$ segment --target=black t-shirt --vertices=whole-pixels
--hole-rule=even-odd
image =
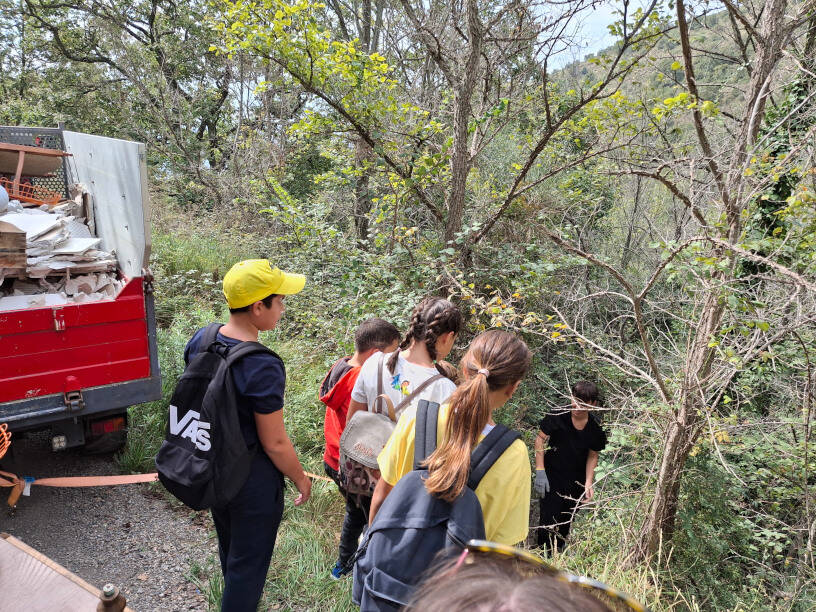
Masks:
[[[562,491],[582,486],[586,479],[586,466],[589,450],[600,452],[606,445],[607,439],[605,433],[591,413],[583,430],[577,430],[573,424],[570,411],[568,410],[560,414],[549,414],[540,421],[540,430],[549,437],[549,447],[544,457],[546,472],[552,487]]]
[[[255,353],[242,358],[232,366],[231,371],[237,395],[238,418],[246,443],[251,446],[260,443],[255,422],[254,413],[269,414],[282,409],[285,385],[285,368],[283,362],[275,356],[268,353]],[[185,348],[184,357],[186,364],[197,353],[204,328],[196,332]],[[242,341],[217,333],[217,340],[231,347]]]

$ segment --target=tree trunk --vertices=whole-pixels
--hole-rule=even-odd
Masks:
[[[356,178],[354,184],[354,217],[355,231],[358,241],[363,245],[367,244],[369,236],[369,220],[368,216],[372,207],[372,201],[369,188],[370,176],[370,171],[364,164],[373,157],[371,147],[361,138],[357,138],[355,142],[355,167],[360,173]]]
[[[633,554],[634,560],[642,560],[657,554],[662,543],[671,539],[674,529],[681,479],[689,452],[699,436],[710,388],[709,381],[715,353],[709,342],[719,329],[723,311],[723,293],[734,276],[734,263],[732,259],[726,271],[714,275],[708,288],[694,336],[687,351],[684,377],[675,414],[667,430],[655,493]],[[746,106],[735,142],[734,150],[727,155],[730,160],[728,172],[723,173],[717,162],[698,109],[692,112],[701,149],[707,158],[709,172],[719,188],[727,227],[723,229],[729,243],[738,243],[741,234],[743,205],[741,201],[744,160],[750,155],[758,133],[769,91],[768,82],[781,57],[781,49],[791,32],[784,23],[787,0],[767,0],[759,24],[753,68],[745,96]],[[697,87],[692,67],[692,52],[683,0],[677,0],[678,26],[686,69],[686,75],[689,91],[697,98]],[[718,259],[726,253],[720,248],[713,253]]]
[[[666,435],[656,490],[635,551],[635,558],[639,561],[653,556],[660,550],[662,542],[670,540],[673,534],[677,508],[680,484],[684,465],[693,444],[691,437],[686,408],[670,423]],[[685,417],[686,422],[680,421]]]
[[[478,77],[478,68],[483,40],[483,31],[478,12],[477,0],[468,0],[467,5],[468,41],[468,51],[467,60],[454,91],[454,117],[453,152],[451,158],[451,180],[447,203],[448,216],[444,236],[446,244],[453,240],[462,227],[465,201],[466,183],[472,163],[470,158],[468,126],[472,110],[472,98]]]
[[[620,267],[622,271],[626,270],[631,259],[632,253],[631,248],[640,206],[642,187],[642,176],[635,176],[636,184],[633,205],[628,225],[627,236],[622,250],[621,257]]]
[[[702,400],[706,395],[706,386],[711,373],[714,351],[708,344],[720,326],[723,310],[719,291],[711,291],[705,299],[696,332],[688,353],[682,389],[678,402],[679,407],[668,427],[663,445],[663,452],[654,495],[634,553],[634,559],[638,561],[649,558],[658,552],[662,543],[671,540],[674,530],[681,480],[689,453],[701,432],[701,414],[706,408]]]
[[[372,157],[372,148],[361,138],[356,138],[354,142],[354,153],[355,169],[358,173],[354,182],[354,218],[355,232],[360,245],[365,248],[368,242],[369,219],[368,215],[372,207],[372,201],[369,187],[371,170],[366,164]],[[363,0],[361,20],[359,30],[361,46],[367,54],[371,52],[372,18],[372,7],[371,0]]]

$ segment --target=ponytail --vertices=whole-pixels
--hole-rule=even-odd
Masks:
[[[489,387],[485,376],[476,374],[458,387],[451,398],[443,444],[427,459],[426,466],[429,471],[429,476],[425,483],[428,492],[450,502],[454,501],[466,486],[469,475],[471,453],[477,442],[479,435],[489,421],[491,412],[488,397]]]
[[[424,464],[430,473],[424,484],[428,493],[449,502],[454,501],[466,487],[469,476],[471,455],[485,426],[491,417],[488,393],[516,382],[524,376],[530,365],[531,354],[524,341],[506,332],[493,330],[479,335],[472,343],[462,361],[462,370],[468,372],[464,382],[454,391],[449,403],[448,418],[442,443],[427,459]]]

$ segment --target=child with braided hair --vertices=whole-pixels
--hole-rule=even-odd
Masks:
[[[409,327],[403,340],[396,351],[376,357],[365,362],[352,390],[347,419],[349,423],[354,413],[361,410],[373,411],[381,388],[384,402],[396,408],[408,397],[421,388],[420,392],[410,399],[413,404],[422,399],[442,404],[456,389],[455,383],[445,376],[449,373],[440,363],[451,351],[455,338],[464,323],[461,313],[450,301],[436,297],[426,297],[414,308]],[[423,387],[432,378],[436,379]]]

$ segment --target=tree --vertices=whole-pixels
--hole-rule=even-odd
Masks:
[[[380,41],[383,34],[383,19],[385,7],[385,0],[364,0],[360,6],[356,3],[351,11],[335,0],[328,3],[337,20],[337,29],[342,39],[348,41],[359,40],[363,53],[377,53],[380,49]],[[372,156],[371,147],[359,136],[354,139],[354,163],[356,171],[354,182],[354,202],[353,213],[356,235],[362,246],[367,243],[369,236],[369,214],[373,205],[370,185],[371,177],[370,163]]]
[[[690,29],[685,4],[680,0],[675,5],[693,124],[698,147],[695,166],[707,173],[708,185],[716,196],[716,204],[706,216],[701,199],[709,194],[697,188],[690,198],[686,189],[682,199],[694,213],[701,225],[703,245],[717,262],[699,302],[699,309],[686,354],[682,381],[677,390],[670,394],[656,367],[651,371],[675,407],[667,429],[655,492],[641,535],[640,554],[654,554],[662,541],[671,537],[684,463],[705,423],[704,415],[712,410],[722,398],[724,376],[719,372],[716,340],[728,301],[736,292],[735,279],[739,262],[744,259],[763,259],[784,282],[791,282],[800,290],[812,294],[815,284],[771,258],[759,256],[741,244],[744,239],[744,213],[750,210],[757,185],[750,181],[751,158],[761,152],[764,144],[757,139],[764,110],[771,94],[770,85],[795,32],[802,26],[808,15],[805,11],[787,15],[788,3],[784,0],[772,0],[764,5],[761,15],[745,15],[732,5],[727,5],[730,14],[742,24],[759,23],[746,31],[755,48],[750,79],[741,110],[732,127],[734,137],[717,151],[712,144],[711,129],[705,122],[705,105],[694,72],[694,53],[689,38]],[[788,335],[813,317],[812,311],[803,317],[784,308],[773,311],[773,330],[765,341],[744,352],[742,363],[756,358],[762,349]],[[677,185],[656,167],[644,171],[671,189]],[[680,177],[680,159],[673,158],[667,170]],[[743,294],[739,299],[750,300],[752,296]],[[788,114],[781,122],[791,120]]]
[[[569,334],[596,357],[651,387],[662,432],[661,450],[653,479],[654,493],[647,498],[645,517],[633,550],[632,561],[651,557],[672,540],[686,460],[704,434],[713,432],[712,422],[728,410],[728,390],[738,375],[775,352],[787,352],[797,333],[816,322],[813,244],[815,226],[804,202],[813,201],[807,186],[808,169],[813,167],[813,87],[800,88],[796,104],[776,104],[773,97],[786,89],[783,67],[798,67],[787,74],[799,80],[810,74],[809,60],[801,51],[813,45],[806,28],[812,7],[807,4],[792,6],[783,0],[768,1],[756,15],[726,3],[730,18],[737,23],[734,46],[713,42],[709,45],[691,44],[705,27],[704,20],[691,18],[683,0],[676,1],[676,29],[680,42],[682,65],[686,81],[677,84],[675,95],[656,101],[621,96],[602,109],[606,116],[598,123],[606,126],[607,174],[654,182],[688,210],[693,223],[667,229],[659,244],[660,258],[644,251],[641,266],[633,270],[603,251],[603,245],[577,241],[574,227],[549,223],[536,227],[565,253],[582,259],[598,271],[593,288],[572,286],[563,300],[550,303],[560,322],[556,337]],[[744,65],[742,55],[728,56],[729,48],[744,50],[749,47],[749,77],[744,82],[698,84],[694,69],[701,57],[712,56],[735,65]],[[768,188],[784,177],[789,195],[772,210],[779,227],[759,234],[746,224],[768,201]],[[636,340],[610,337],[605,321],[630,320]],[[790,132],[795,124],[797,130],[783,154],[769,135]],[[740,95],[721,108],[705,94],[720,95],[737,88]],[[803,386],[800,397],[810,407],[811,373],[797,372]],[[588,309],[575,306],[586,301],[595,301],[608,316],[593,320]],[[759,273],[747,274],[748,264],[759,264]],[[637,131],[635,139],[621,130],[625,127]],[[802,426],[810,437],[809,413]],[[762,134],[763,116],[771,123]],[[548,207],[556,221],[559,210]]]
[[[542,152],[570,129],[570,120],[589,105],[612,95],[658,36],[662,26],[653,4],[631,12],[626,1],[617,29],[621,39],[599,74],[568,91],[552,80],[551,66],[570,50],[569,32],[593,6],[581,0],[564,3],[555,14],[531,5],[468,2],[421,6],[403,0],[399,17],[407,23],[403,40],[387,49],[388,57],[368,50],[355,39],[338,38],[325,26],[321,6],[305,1],[290,3],[274,0],[251,4],[223,0],[217,26],[224,53],[245,53],[280,66],[315,99],[306,120],[298,127],[315,132],[322,130],[351,131],[370,148],[394,192],[394,203],[407,197],[424,209],[436,229],[440,248],[453,248],[467,262],[472,245],[478,244],[518,198],[561,170],[577,165],[597,152],[583,148],[554,168],[541,161]],[[471,172],[484,160],[484,152],[494,142],[515,134],[516,120],[523,115],[541,122],[521,138],[512,172],[504,173],[487,210],[470,211],[477,220],[465,229],[463,221],[468,204]]]
[[[205,27],[206,3],[188,3],[183,6],[161,0],[150,0],[134,4],[127,2],[86,2],[66,3],[47,0],[25,0],[25,21],[41,37],[40,49],[55,62],[68,62],[76,66],[95,66],[112,82],[125,81],[129,87],[129,95],[137,97],[128,105],[136,112],[122,131],[149,142],[175,164],[184,166],[204,181],[203,167],[217,168],[223,165],[230,152],[226,136],[233,129],[230,88],[234,80],[235,65],[209,52]]]

